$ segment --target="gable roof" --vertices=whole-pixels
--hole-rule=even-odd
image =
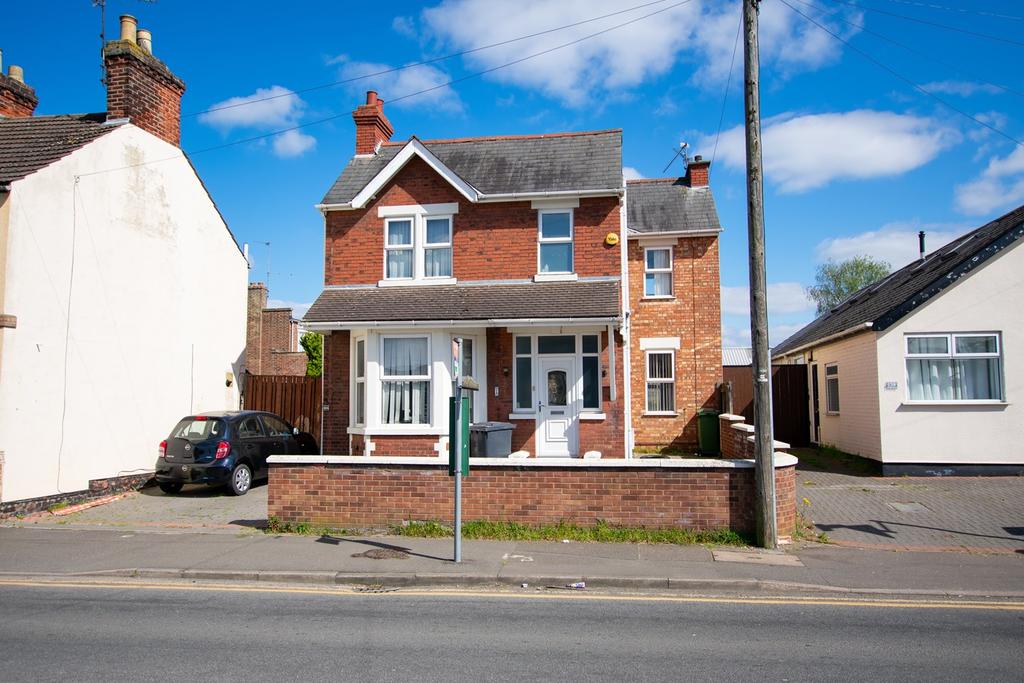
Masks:
[[[555,319],[612,319],[620,316],[619,295],[620,283],[615,280],[595,281],[532,283],[463,284],[408,287],[358,287],[325,289],[303,317],[303,324],[332,323],[472,320]]]
[[[627,223],[629,235],[690,232],[713,232],[722,231],[710,186],[691,188],[683,178],[627,180],[626,189]]]
[[[834,337],[859,328],[883,331],[951,286],[1024,237],[1024,205],[1007,214],[953,241],[920,260],[911,263],[880,281],[859,290],[828,312],[822,315],[775,347],[772,354],[777,357],[830,337]]]
[[[622,187],[621,162],[621,129],[600,131],[526,136],[489,137],[420,141],[414,137],[410,141],[384,143],[374,155],[353,157],[323,199],[322,205],[344,205],[350,202],[412,141],[418,142],[448,169],[483,195],[537,194],[551,192],[613,191]]]
[[[119,124],[107,123],[106,113],[7,118],[0,117],[0,184],[6,184],[23,178],[53,163],[102,136],[116,129]]]

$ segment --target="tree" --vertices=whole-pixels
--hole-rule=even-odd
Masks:
[[[855,292],[886,277],[892,269],[889,263],[865,255],[855,257],[839,262],[831,260],[819,266],[816,275],[816,285],[807,288],[807,294],[817,303],[817,315],[827,312]]]
[[[322,375],[323,363],[323,337],[319,334],[311,332],[306,332],[301,336],[300,343],[307,355],[307,362],[306,375],[312,377],[318,377]]]

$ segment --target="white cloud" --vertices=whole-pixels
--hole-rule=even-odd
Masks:
[[[986,168],[976,179],[957,186],[955,190],[955,202],[957,210],[967,215],[983,215],[998,210],[1008,209],[1024,201],[1024,147],[1017,147],[1006,157],[992,157]]]
[[[300,117],[306,105],[293,91],[278,85],[267,88],[259,88],[252,95],[232,97],[211,106],[212,111],[199,115],[200,121],[223,130],[228,130],[241,127],[262,128],[273,128],[291,125]]]
[[[418,38],[418,33],[416,29],[414,20],[412,17],[402,16],[396,16],[392,22],[392,27],[395,32],[405,37],[413,39]]]
[[[856,110],[848,112],[802,115],[788,113],[766,120],[763,127],[763,159],[766,175],[779,185],[780,191],[787,193],[802,192],[823,186],[835,180],[862,179],[899,175],[928,163],[941,151],[959,140],[959,133],[931,119],[906,114],[869,110]],[[738,169],[745,167],[745,142],[743,126],[738,126],[722,133],[717,156],[728,166]],[[713,139],[707,138],[701,143],[706,147],[713,145]]]
[[[880,229],[864,232],[846,237],[829,238],[818,243],[815,252],[818,261],[836,260],[840,261],[859,256],[865,255],[888,262],[895,270],[919,258],[919,247],[918,232],[923,229],[926,233],[926,251],[930,253],[971,229],[970,225],[951,223],[922,223],[918,221],[905,221],[885,224]]]
[[[301,155],[315,146],[316,142],[315,138],[298,130],[290,130],[274,137],[272,145],[275,154],[280,157],[295,157]]]
[[[292,308],[292,318],[301,320],[312,304],[308,303],[295,302],[283,300],[272,299],[268,299],[267,306],[269,308]]]
[[[451,80],[450,76],[440,69],[427,65],[422,65],[365,78],[350,84],[350,90],[361,92],[370,89],[376,90],[387,106],[390,102],[399,107],[431,105],[431,109],[448,113],[457,113],[462,111],[463,105],[457,93],[449,86],[444,84]],[[351,79],[394,69],[391,64],[351,61],[344,54],[330,60],[330,64],[340,64],[339,75],[341,79]],[[395,101],[398,98],[422,91],[428,91],[414,97]]]
[[[804,285],[797,282],[782,282],[768,284],[767,288],[768,308],[769,315],[798,313],[813,310],[815,305],[807,296]],[[722,313],[728,315],[749,316],[749,289],[745,286],[721,286],[721,293]]]
[[[489,74],[487,78],[540,91],[570,106],[582,107],[602,96],[625,90],[668,72],[681,57],[694,63],[692,81],[700,86],[717,86],[726,78],[740,15],[738,3],[708,3],[697,0]],[[489,0],[446,0],[422,13],[423,28],[449,49],[468,50],[507,40],[510,36],[526,35],[622,10],[622,0],[523,0],[513,3],[496,3]],[[761,7],[762,68],[776,70],[779,75],[822,66],[838,57],[839,47],[830,37],[774,2]],[[493,68],[535,53],[553,48],[657,11],[660,6],[649,6],[573,27],[467,55],[464,59],[473,70]],[[743,66],[738,54],[736,68]]]
[[[997,86],[985,83],[965,81],[949,80],[944,81],[939,81],[923,84],[921,87],[929,92],[941,94],[955,95],[966,97],[981,93],[986,94],[999,94],[1004,91]]]
[[[624,180],[631,180],[642,179],[646,177],[639,171],[635,167],[623,166],[622,170]]]

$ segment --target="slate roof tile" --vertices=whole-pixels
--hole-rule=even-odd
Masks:
[[[630,234],[646,234],[664,232],[704,232],[722,230],[710,187],[691,188],[682,178],[628,180],[626,187],[627,224]]]
[[[21,179],[47,166],[117,128],[117,124],[106,124],[106,113],[6,118],[0,116],[0,183],[7,183]]]

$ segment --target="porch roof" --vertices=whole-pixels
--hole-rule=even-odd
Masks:
[[[323,291],[302,319],[304,323],[322,327],[331,324],[413,321],[472,321],[553,320],[604,321],[620,319],[619,284],[617,280],[567,282],[491,284],[463,284],[431,286],[330,288]]]

